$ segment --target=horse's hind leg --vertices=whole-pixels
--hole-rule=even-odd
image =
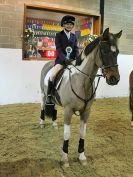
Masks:
[[[55,104],[52,120],[52,126],[53,128],[58,129],[58,126],[56,121],[57,119],[57,108]]]
[[[130,101],[130,107],[132,115],[131,120],[131,125],[133,128],[133,89],[131,90]]]
[[[133,89],[131,87],[130,90],[129,101],[129,105],[132,116],[131,119],[131,125],[133,128]]]
[[[68,156],[68,148],[70,136],[70,130],[71,118],[73,113],[71,109],[69,107],[65,107],[64,114],[64,140],[62,152],[61,163],[64,167],[69,167]]]
[[[80,115],[80,137],[78,149],[79,157],[79,159],[82,165],[86,165],[87,163],[86,157],[84,153],[84,142],[86,133],[86,129],[87,121],[89,115],[89,111],[87,111],[83,113]]]
[[[40,120],[40,127],[43,128],[44,128],[45,122],[45,110],[44,110],[46,95],[45,97],[44,93],[41,93],[41,107]]]
[[[131,123],[132,128],[133,126],[133,112],[132,110],[132,114]]]

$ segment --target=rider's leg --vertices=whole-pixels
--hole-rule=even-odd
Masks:
[[[53,83],[50,79],[48,82],[47,96],[46,104],[52,104],[51,97],[52,99],[52,95]]]
[[[58,73],[63,67],[64,66],[60,64],[56,64],[53,68],[52,73],[50,77],[50,80],[53,81],[54,81],[55,78]]]
[[[58,64],[57,64],[53,67],[52,74],[51,75],[48,83],[47,96],[46,104],[52,104],[52,100],[51,102],[52,97],[53,83],[54,80],[57,74],[63,67],[62,65]]]

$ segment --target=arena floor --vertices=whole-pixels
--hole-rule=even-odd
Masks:
[[[131,115],[128,108],[128,98],[112,98],[110,99],[97,99],[92,106],[90,118],[88,124],[85,146],[85,153],[89,162],[85,167],[80,164],[78,160],[78,153],[77,153],[79,137],[79,117],[73,116],[72,123],[72,128],[69,151],[70,168],[65,169],[60,166],[61,151],[63,140],[63,110],[61,107],[58,112],[58,130],[51,128],[51,121],[47,118],[45,129],[40,129],[39,124],[40,104],[19,104],[0,106],[0,177],[133,177],[133,129],[130,125],[130,119]]]

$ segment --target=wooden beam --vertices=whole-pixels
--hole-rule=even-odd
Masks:
[[[87,9],[79,8],[72,8],[64,6],[48,5],[47,6],[43,5],[44,6],[29,4],[25,4],[26,8],[33,9],[45,10],[49,11],[60,12],[65,13],[69,13],[77,15],[88,16],[100,16],[100,15],[99,13],[95,13],[90,10],[90,11],[85,10]]]

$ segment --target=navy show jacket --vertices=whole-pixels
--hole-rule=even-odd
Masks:
[[[65,63],[65,61],[67,54],[65,50],[66,50],[66,47],[70,46],[72,49],[72,53],[70,55],[70,59],[76,60],[75,59],[78,57],[79,53],[79,49],[77,45],[77,39],[75,34],[74,33],[70,33],[70,38],[68,39],[64,31],[64,30],[56,34],[55,41],[56,49],[57,53],[57,57],[55,61],[55,64],[59,64],[64,65]]]

